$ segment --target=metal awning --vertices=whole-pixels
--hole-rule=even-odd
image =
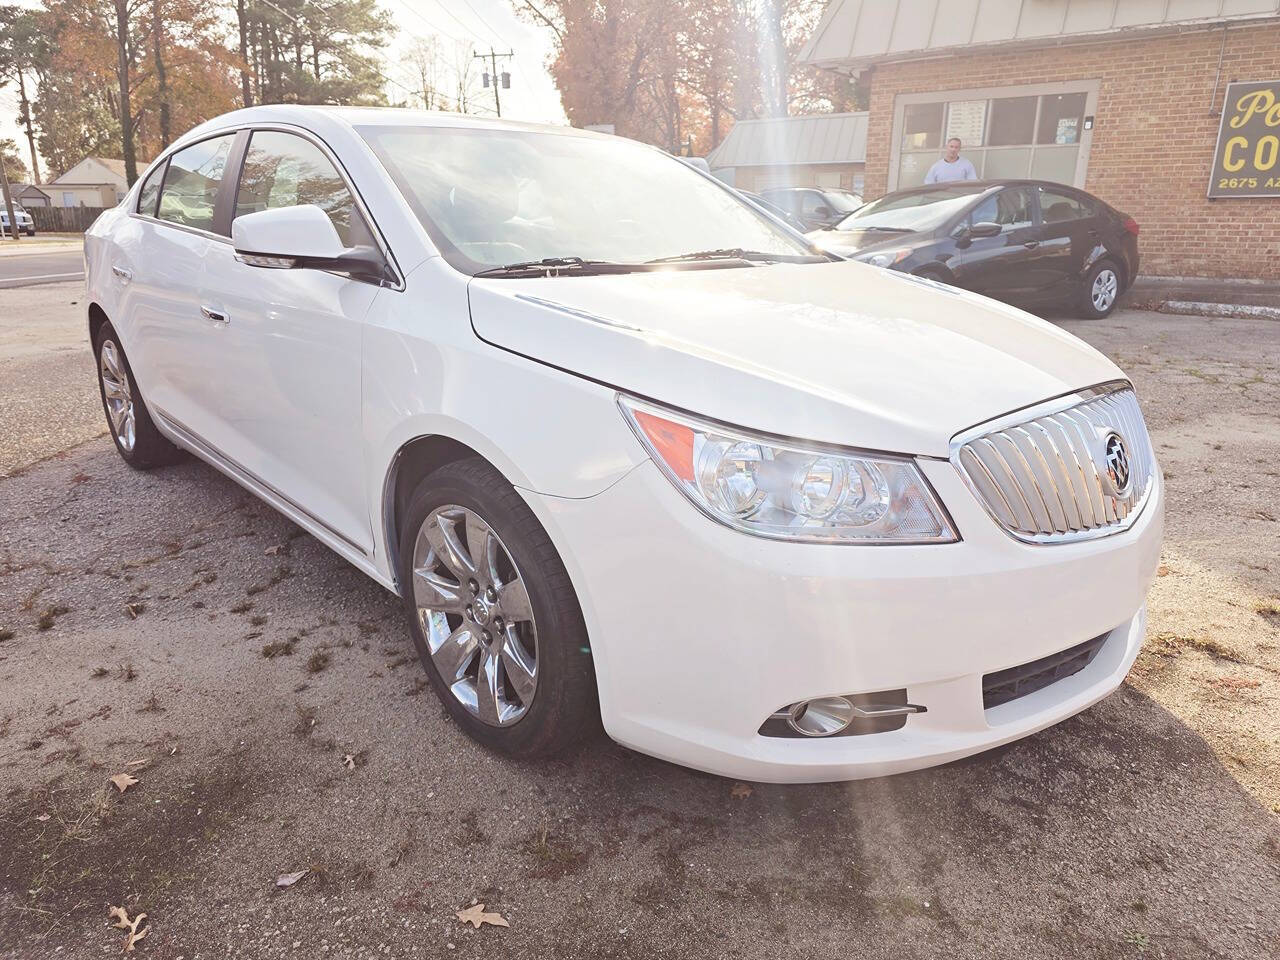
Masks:
[[[800,53],[800,62],[820,67],[856,70],[878,61],[912,59],[1017,43],[1044,44],[1094,39],[1103,40],[1134,33],[1280,18],[1280,0],[830,0],[815,30]]]
[[[868,117],[867,112],[826,114],[738,121],[720,144],[706,158],[713,169],[753,166],[865,163]]]

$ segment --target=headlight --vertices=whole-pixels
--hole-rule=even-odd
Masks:
[[[664,473],[693,504],[712,519],[743,532],[776,539],[833,543],[948,543],[959,538],[924,476],[910,458],[858,453],[766,437],[704,421],[621,395],[618,402],[634,432]]]
[[[896,264],[908,258],[913,251],[908,248],[894,250],[873,252],[852,257],[857,261],[880,267],[888,267]]]

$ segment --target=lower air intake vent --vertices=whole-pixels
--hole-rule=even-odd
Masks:
[[[983,679],[983,691],[984,709],[989,709],[1033,693],[1082,670],[1091,663],[1106,641],[1108,634],[1103,634],[1071,648],[1035,661],[985,675]]]

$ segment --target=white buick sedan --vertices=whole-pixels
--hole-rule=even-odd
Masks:
[[[1085,709],[1121,684],[1144,638],[1144,597],[1161,549],[1163,486],[1133,387],[1110,361],[1079,340],[1019,310],[916,278],[831,258],[712,178],[648,146],[580,131],[402,111],[276,106],[234,112],[198,127],[167,151],[86,236],[88,320],[106,415],[119,453],[134,468],[155,468],[190,450],[270,504],[403,600],[422,665],[453,718],[481,743],[523,757],[560,751],[599,723],[622,745],[707,771],[763,781],[822,781],[886,774],[953,760],[1034,732]]]

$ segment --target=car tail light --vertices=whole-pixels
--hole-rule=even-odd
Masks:
[[[1123,226],[1125,230],[1135,236],[1135,237],[1139,235],[1140,229],[1138,224],[1132,217],[1127,217],[1124,221]]]

